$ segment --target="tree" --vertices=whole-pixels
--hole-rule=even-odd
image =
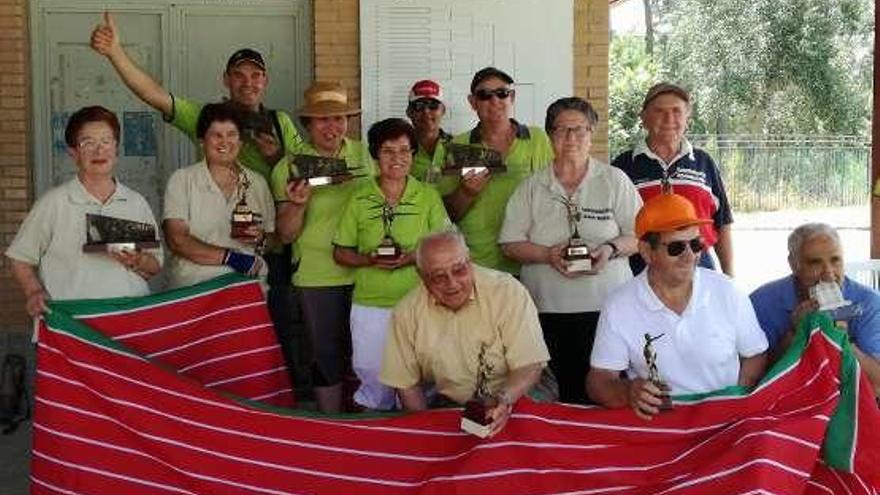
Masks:
[[[869,125],[870,114],[873,20],[873,2],[866,0],[671,0],[659,4],[659,21],[655,26],[655,59],[661,78],[678,82],[691,90],[695,105],[693,127],[713,133],[864,133]]]

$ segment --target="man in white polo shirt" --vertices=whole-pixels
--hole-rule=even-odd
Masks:
[[[699,218],[690,202],[678,194],[664,193],[647,201],[637,215],[635,227],[640,253],[647,263],[647,269],[609,296],[601,312],[587,378],[587,388],[591,398],[604,406],[613,408],[632,407],[639,416],[648,419],[658,413],[662,400],[661,390],[648,380],[649,371],[645,349],[646,335],[650,336],[660,377],[669,387],[671,395],[708,392],[733,385],[753,386],[765,372],[767,341],[748,298],[737,290],[727,276],[695,266],[704,247],[699,226],[712,221]]]

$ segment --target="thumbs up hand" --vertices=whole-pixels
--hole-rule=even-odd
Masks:
[[[116,50],[121,48],[115,22],[112,16],[108,11],[103,12],[103,22],[97,25],[92,32],[90,40],[90,44],[93,50],[102,55],[109,56]]]

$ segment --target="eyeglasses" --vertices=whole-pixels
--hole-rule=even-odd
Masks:
[[[497,88],[492,90],[486,89],[480,89],[475,91],[474,95],[478,100],[483,101],[488,101],[494,96],[501,100],[506,99],[514,93],[514,90],[510,88]]]
[[[378,151],[379,155],[390,157],[413,155],[413,149],[408,146],[406,147],[397,148],[387,147],[380,147]]]
[[[116,139],[112,138],[105,138],[99,139],[85,138],[78,143],[77,146],[79,149],[84,150],[90,152],[94,152],[101,146],[109,148],[115,148],[117,143]]]
[[[579,126],[573,126],[569,127],[565,126],[558,126],[553,128],[551,132],[553,138],[558,139],[564,139],[573,134],[577,138],[584,138],[592,129],[586,125],[581,125]]]
[[[434,111],[440,108],[441,102],[437,100],[433,99],[422,99],[411,102],[409,105],[410,110],[417,113],[427,110]]]
[[[452,280],[465,277],[468,273],[470,265],[470,260],[468,257],[453,264],[448,268],[445,269],[441,268],[428,273],[426,277],[428,283],[432,285],[448,285]]]
[[[658,244],[665,246],[668,255],[672,257],[677,257],[683,254],[687,246],[695,254],[701,253],[706,247],[703,241],[700,237],[697,237],[687,241],[682,240],[665,243],[661,242]]]

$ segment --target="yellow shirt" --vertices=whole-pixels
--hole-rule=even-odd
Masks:
[[[380,378],[381,382],[394,388],[405,389],[420,384],[435,384],[438,392],[459,403],[463,403],[472,397],[476,383],[479,350],[485,345],[487,362],[491,367],[490,388],[495,392],[501,387],[510,370],[537,363],[546,364],[549,360],[549,354],[543,339],[536,309],[526,289],[509,274],[474,266],[474,292],[470,301],[457,311],[453,311],[435,301],[423,284],[409,293],[394,309],[390,331],[387,338]]]

